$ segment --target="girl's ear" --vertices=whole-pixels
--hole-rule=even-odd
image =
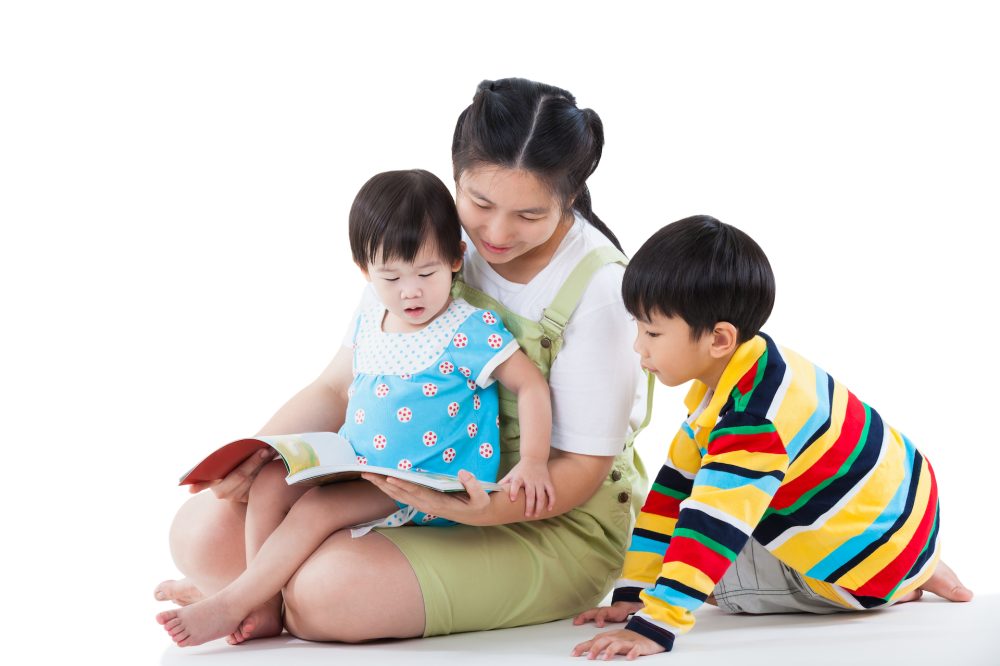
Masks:
[[[717,322],[713,328],[711,334],[711,340],[710,353],[713,358],[723,358],[733,353],[738,346],[739,337],[737,328],[729,322]]]
[[[452,265],[451,268],[451,272],[456,273],[461,269],[463,262],[463,258],[459,257]],[[462,256],[464,257],[465,252],[467,247],[465,241],[461,241],[460,244]]]
[[[369,273],[367,269],[359,266],[359,269],[364,277],[366,281],[371,282],[371,279]]]

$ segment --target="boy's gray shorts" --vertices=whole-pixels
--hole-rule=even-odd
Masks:
[[[714,589],[714,596],[719,608],[730,613],[745,613],[754,614],[802,612],[824,614],[852,610],[822,597],[812,591],[804,581],[802,575],[779,560],[755,539],[750,538],[735,560]]]

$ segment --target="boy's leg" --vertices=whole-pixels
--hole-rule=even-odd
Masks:
[[[312,488],[299,499],[279,526],[265,542],[242,575],[215,595],[188,606],[159,614],[157,619],[180,646],[195,645],[233,633],[248,614],[276,595],[300,566],[330,534],[342,528],[389,515],[397,509],[396,503],[367,481],[357,481]]]

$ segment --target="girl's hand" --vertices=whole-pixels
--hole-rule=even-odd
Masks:
[[[577,616],[573,621],[574,625],[581,625],[589,621],[594,621],[595,625],[603,628],[606,621],[615,622],[626,622],[629,616],[642,609],[644,605],[642,602],[619,601],[609,606],[604,606],[595,608],[585,611]]]
[[[588,659],[592,660],[600,657],[607,661],[617,654],[624,654],[628,660],[634,660],[637,656],[650,655],[666,651],[660,644],[635,632],[623,629],[600,633],[591,640],[578,644],[572,651],[571,656],[579,656],[586,654]]]
[[[529,518],[535,515],[540,515],[544,509],[551,511],[555,504],[554,486],[550,477],[548,468],[547,461],[523,459],[498,483],[509,486],[509,497],[511,502],[515,502],[521,487],[525,492],[525,517]]]
[[[425,513],[437,516],[463,524],[470,525],[483,524],[478,522],[490,505],[489,497],[478,480],[469,471],[461,470],[458,475],[467,493],[443,493],[396,478],[368,473],[362,474],[362,478],[372,483],[394,500],[412,506]]]
[[[264,448],[247,459],[222,479],[192,484],[188,487],[191,493],[197,493],[210,487],[219,500],[228,500],[246,503],[251,485],[255,478],[264,466],[273,458],[274,454],[270,448]]]

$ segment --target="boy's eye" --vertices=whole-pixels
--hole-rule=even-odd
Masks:
[[[660,336],[660,334],[647,331],[646,335],[651,338],[656,338]]]

